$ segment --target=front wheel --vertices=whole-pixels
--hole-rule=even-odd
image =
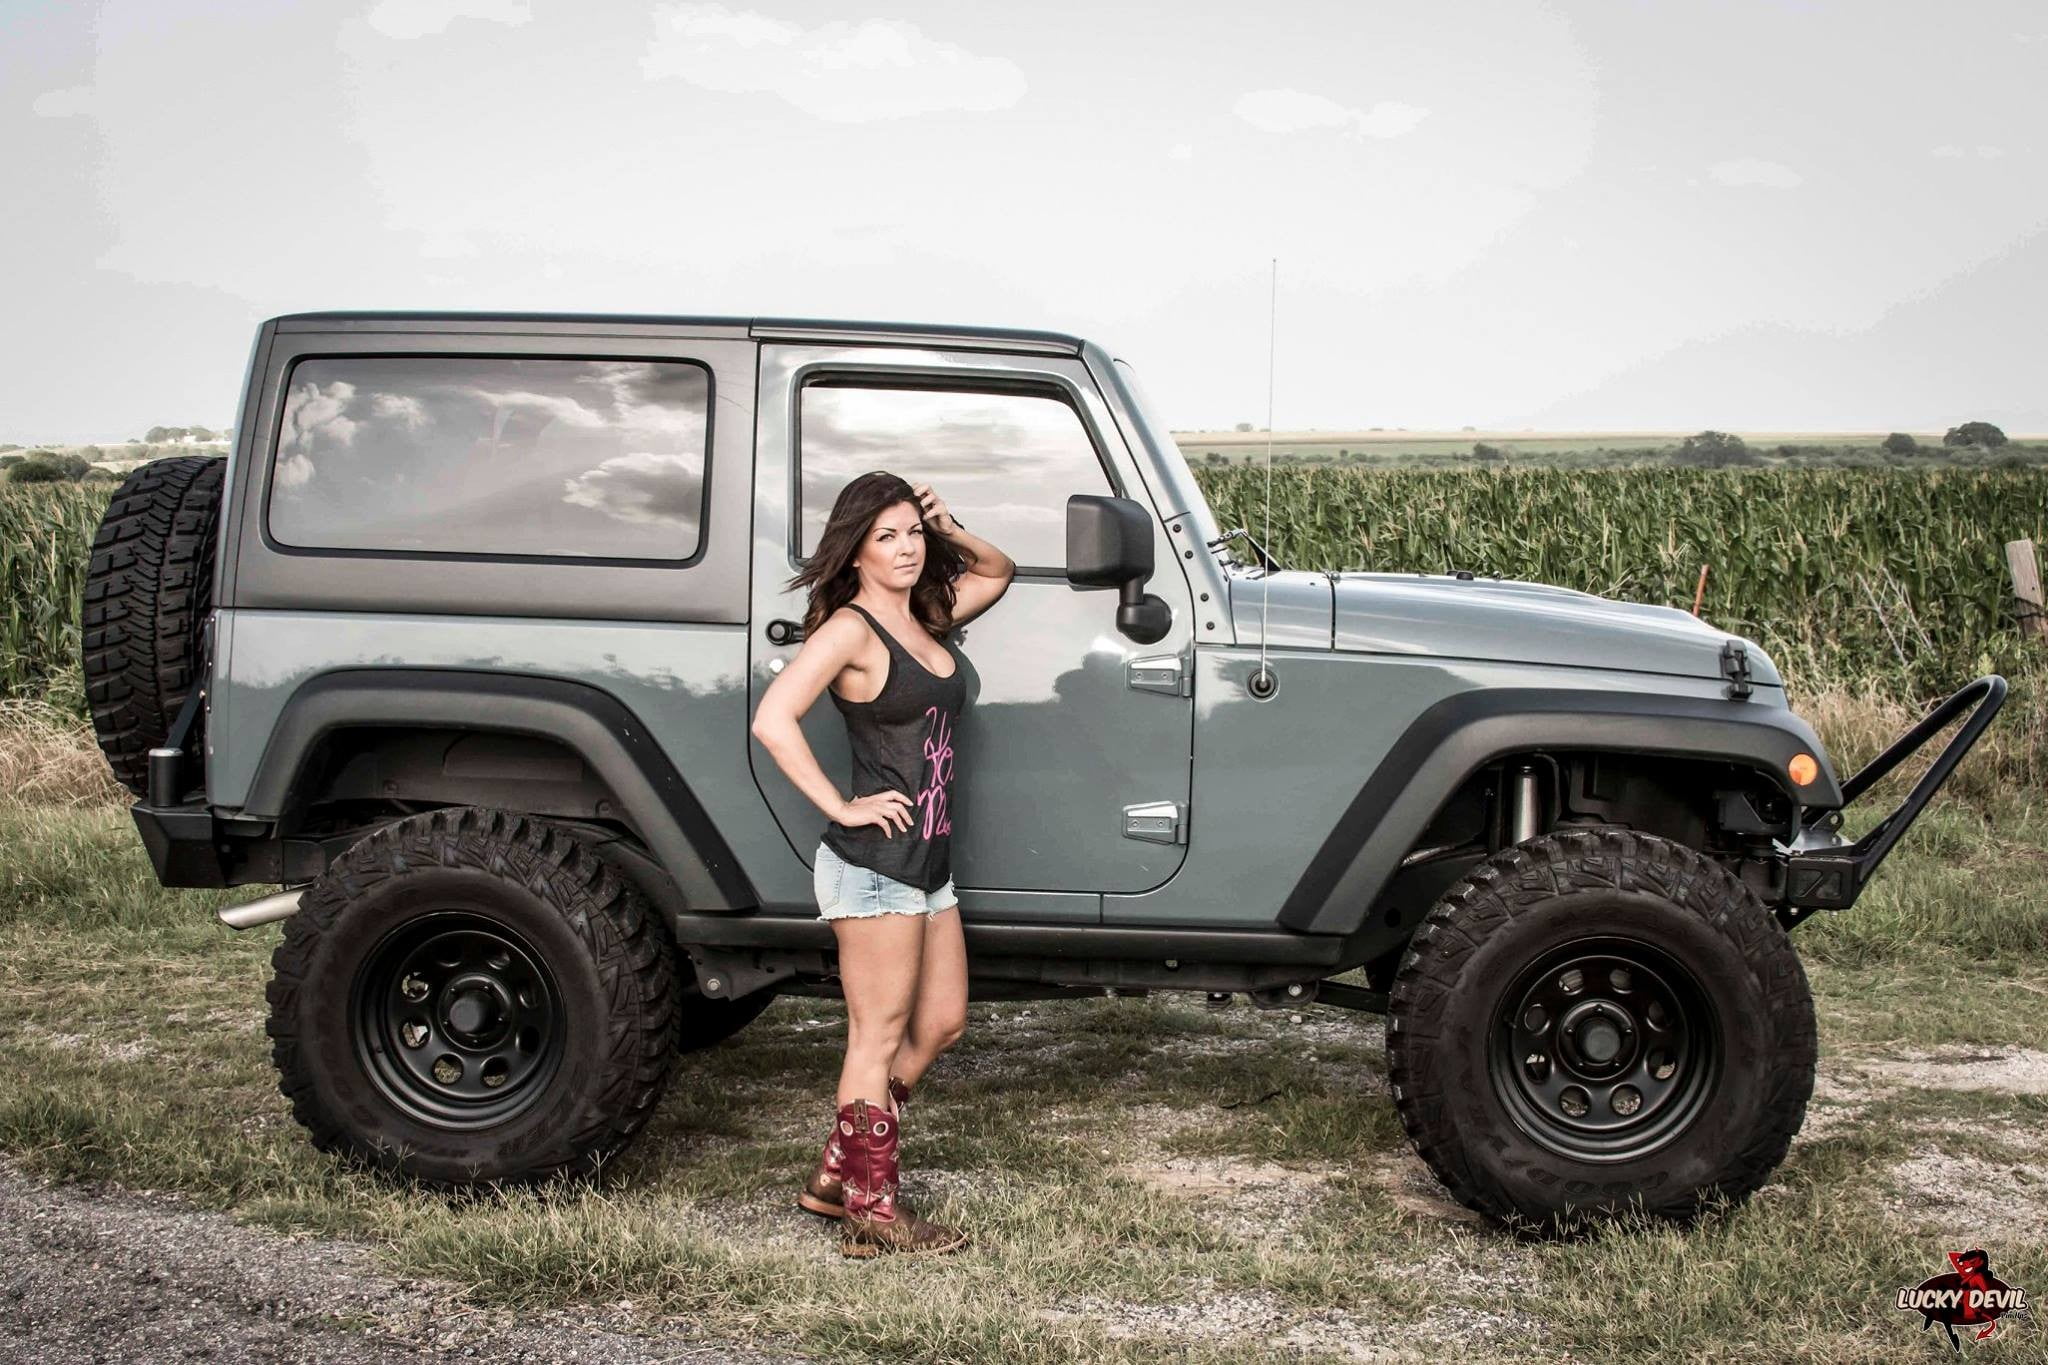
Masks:
[[[675,1050],[674,948],[665,925],[635,890],[576,838],[543,820],[479,807],[451,807],[398,820],[359,840],[307,889],[274,954],[268,1027],[282,1090],[317,1147],[434,1184],[529,1180],[591,1172],[625,1145],[650,1116],[664,1089]]]
[[[1421,1156],[1459,1201],[1493,1218],[1551,1223],[1574,1213],[1610,1213],[1633,1207],[1664,1217],[1690,1218],[1714,1197],[1741,1200],[1763,1183],[1785,1156],[1812,1090],[1817,1049],[1815,1017],[1804,971],[1786,936],[1754,893],[1712,860],[1669,840],[1617,830],[1554,834],[1503,850],[1445,893],[1419,929],[1394,978],[1387,1038],[1396,1107]]]

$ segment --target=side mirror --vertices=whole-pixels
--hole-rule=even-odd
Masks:
[[[1067,579],[1077,587],[1115,587],[1120,595],[1116,618],[1119,631],[1139,643],[1149,644],[1165,636],[1171,621],[1171,610],[1164,600],[1142,589],[1154,571],[1153,530],[1150,513],[1136,500],[1106,495],[1073,494],[1067,504]]]

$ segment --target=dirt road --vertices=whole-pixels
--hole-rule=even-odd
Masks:
[[[376,1268],[369,1248],[242,1227],[224,1215],[184,1207],[171,1197],[48,1186],[0,1161],[0,1362],[152,1361],[319,1362],[323,1365],[429,1360],[567,1362],[792,1365],[804,1358],[729,1350],[660,1334],[661,1324],[636,1320],[628,1308],[524,1314],[467,1307],[452,1284],[392,1277]]]

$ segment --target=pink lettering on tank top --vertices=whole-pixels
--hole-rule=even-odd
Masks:
[[[937,835],[950,834],[951,825],[946,803],[953,769],[953,753],[950,740],[951,730],[946,714],[937,706],[926,708],[926,715],[932,718],[923,747],[924,758],[930,763],[929,779],[918,797],[918,805],[924,810],[920,838],[929,839]]]

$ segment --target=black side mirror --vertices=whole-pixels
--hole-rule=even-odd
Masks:
[[[1153,533],[1150,514],[1136,500],[1106,495],[1070,494],[1067,507],[1067,579],[1077,587],[1115,587],[1121,593],[1116,617],[1119,630],[1134,641],[1149,644],[1163,637],[1170,626],[1172,612],[1163,599],[1142,590],[1154,570]]]

